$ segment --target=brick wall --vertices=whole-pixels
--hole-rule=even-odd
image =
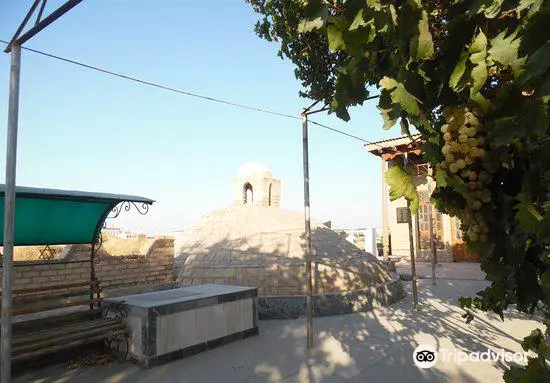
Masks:
[[[173,281],[174,245],[174,240],[170,237],[157,237],[147,247],[142,250],[140,255],[124,256],[111,256],[105,253],[100,254],[100,263],[95,265],[96,273],[102,287],[106,290],[122,287],[139,285],[164,283]],[[29,261],[15,262],[14,266],[13,289],[31,288],[88,281],[90,277],[90,262],[84,258],[85,253],[89,259],[90,247],[79,245],[64,251],[64,258],[60,260],[42,261]],[[0,276],[3,270],[0,266]]]

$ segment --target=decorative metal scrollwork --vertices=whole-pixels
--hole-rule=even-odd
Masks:
[[[124,334],[105,339],[105,344],[113,358],[119,362],[123,362],[128,358],[129,350],[129,338],[128,334]]]
[[[117,217],[123,211],[130,211],[131,207],[134,206],[138,213],[142,215],[146,215],[149,210],[149,204],[145,203],[141,203],[141,204],[130,201],[123,201],[114,207],[106,218],[112,219]]]
[[[96,242],[93,247],[92,254],[92,258],[95,264],[99,264],[101,260],[99,255],[99,251],[102,246],[103,242],[103,237],[101,231],[99,235],[97,238]]]
[[[115,318],[121,320],[128,317],[128,313],[125,307],[121,304],[120,304],[109,302],[106,306],[102,308],[102,316],[108,318]]]

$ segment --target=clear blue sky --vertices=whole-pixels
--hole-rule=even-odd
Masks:
[[[159,90],[23,51],[22,58],[17,185],[142,195],[159,201],[144,218],[128,213],[108,225],[159,233],[186,228],[204,213],[230,205],[232,197],[231,182],[239,166],[248,161],[259,161],[270,167],[274,176],[282,180],[282,208],[303,211],[302,150],[300,121],[248,111]],[[26,46],[155,82],[231,101],[298,115],[311,101],[298,98],[300,83],[294,78],[292,62],[276,57],[277,45],[259,39],[252,30],[257,17],[243,0],[182,1],[86,0],[24,45]],[[380,226],[381,161],[365,151],[361,142],[312,126],[310,130],[310,164],[312,217],[319,220],[331,220],[336,227]],[[352,121],[345,123],[334,116],[316,115],[315,120],[370,140],[400,135],[398,128],[385,133],[375,102],[352,111]],[[4,181],[9,72],[9,55],[0,52],[0,173]],[[33,0],[3,0],[0,5],[0,38],[9,41]],[[47,9],[61,4],[62,0],[49,0]]]

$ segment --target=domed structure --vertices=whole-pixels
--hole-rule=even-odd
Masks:
[[[278,207],[280,199],[280,180],[274,179],[269,168],[262,164],[255,162],[249,162],[240,167],[237,173],[237,177],[233,181],[234,186],[233,199],[233,203],[240,206],[247,205],[254,205]]]
[[[271,172],[267,166],[258,162],[248,162],[243,165],[238,169],[237,174],[237,178],[241,178],[243,179],[251,177],[258,177],[256,176],[262,177],[271,178],[272,176]]]
[[[280,182],[272,177],[268,168],[259,164],[247,164],[240,169],[234,182],[235,196],[233,206],[204,215],[196,224],[183,232],[176,240],[177,255],[175,264],[178,282],[183,285],[213,283],[252,286],[258,287],[260,296],[304,295],[305,263],[304,214],[279,209]],[[382,263],[374,256],[361,250],[321,223],[311,221],[315,277],[314,288],[316,293],[342,293],[376,288],[393,279]],[[252,189],[247,197],[248,188]]]
[[[212,283],[242,285],[259,287],[259,295],[300,295],[304,293],[305,268],[304,257],[305,242],[304,237],[304,214],[254,205],[249,207],[233,206],[205,215],[192,227],[186,230],[176,241],[179,251],[175,264],[178,274],[178,282],[183,285]],[[319,223],[312,221],[312,242],[314,253],[316,276],[316,291],[321,293],[359,290],[377,285],[388,279],[388,274],[382,264],[372,255],[362,251],[330,229]]]

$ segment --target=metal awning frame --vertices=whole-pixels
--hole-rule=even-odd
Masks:
[[[57,200],[108,204],[103,212],[99,217],[94,230],[91,234],[89,240],[80,242],[62,243],[55,241],[51,241],[47,243],[29,243],[15,242],[14,246],[50,245],[73,244],[92,244],[96,243],[99,237],[101,229],[107,218],[115,218],[119,216],[122,211],[129,211],[134,207],[136,211],[142,215],[146,215],[150,207],[155,201],[147,198],[131,195],[114,194],[53,189],[26,187],[18,186],[16,189],[16,199],[30,198],[35,199]],[[4,184],[0,184],[0,197],[5,195],[6,188]]]

